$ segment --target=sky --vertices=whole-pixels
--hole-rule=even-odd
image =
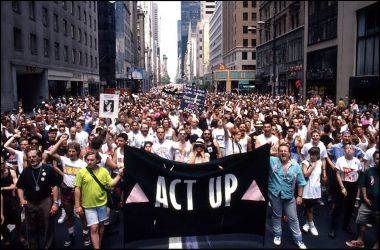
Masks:
[[[161,61],[164,53],[168,58],[168,73],[172,82],[174,82],[176,74],[177,68],[177,20],[180,20],[181,16],[180,11],[181,1],[157,1],[158,8],[158,12],[160,19],[160,39]]]

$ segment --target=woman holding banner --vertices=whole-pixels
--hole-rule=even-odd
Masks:
[[[297,215],[296,205],[301,205],[302,203],[303,188],[306,184],[301,168],[298,163],[290,160],[290,148],[288,144],[280,144],[278,149],[279,157],[270,157],[270,164],[271,170],[269,175],[268,192],[269,197],[272,209],[272,226],[274,234],[274,244],[278,246],[281,244],[281,237],[282,233],[281,224],[282,211],[285,210],[286,215],[288,218],[290,228],[295,242],[300,249],[306,249],[306,247],[302,240],[302,236]],[[297,199],[294,198],[294,192],[296,181],[298,185]]]

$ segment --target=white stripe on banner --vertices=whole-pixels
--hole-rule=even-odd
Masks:
[[[168,249],[182,249],[182,244],[181,237],[170,237],[169,240],[169,245]]]

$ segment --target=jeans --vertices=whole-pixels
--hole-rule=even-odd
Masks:
[[[281,237],[282,233],[281,223],[282,213],[283,209],[287,217],[288,217],[288,221],[293,237],[295,241],[302,241],[302,233],[301,233],[298,219],[297,214],[296,201],[294,198],[290,199],[281,199],[280,197],[276,197],[269,193],[269,197],[272,209],[272,226],[275,238],[277,236]]]

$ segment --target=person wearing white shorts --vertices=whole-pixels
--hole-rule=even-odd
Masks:
[[[91,208],[85,208],[84,210],[87,222],[87,226],[89,226],[89,227],[93,225],[102,223],[108,219],[107,210],[107,209],[106,205],[103,206]]]

